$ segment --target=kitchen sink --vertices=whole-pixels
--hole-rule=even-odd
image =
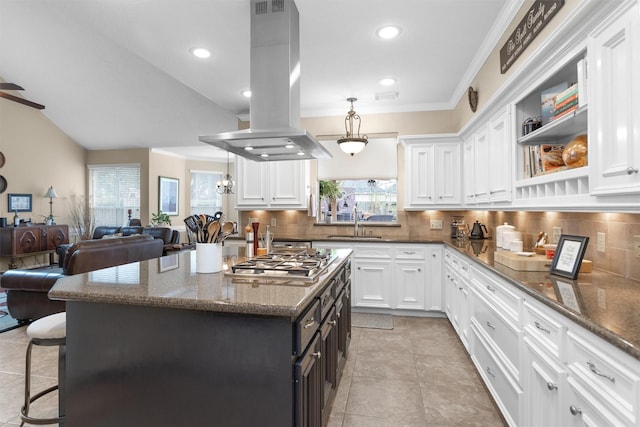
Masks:
[[[376,235],[359,236],[347,235],[329,235],[325,237],[329,239],[344,240],[362,240],[364,241],[369,240],[378,240],[382,239],[382,236]]]

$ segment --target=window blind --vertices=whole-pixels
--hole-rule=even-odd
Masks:
[[[222,195],[217,193],[217,182],[223,179],[223,175],[221,172],[197,171],[190,171],[191,181],[191,193],[190,206],[191,214],[207,214],[212,215],[219,211],[223,211],[223,200]]]
[[[140,165],[89,165],[90,179],[90,199],[94,212],[96,226],[103,225],[126,225],[128,221],[128,209],[132,210],[132,217],[139,218],[140,212]]]

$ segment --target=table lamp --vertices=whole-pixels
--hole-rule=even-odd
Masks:
[[[54,188],[51,186],[43,197],[48,198],[51,200],[49,201],[50,207],[50,215],[47,217],[46,222],[49,225],[54,225],[55,223],[53,217],[52,210],[52,206],[53,202],[52,199],[58,197],[56,192]]]

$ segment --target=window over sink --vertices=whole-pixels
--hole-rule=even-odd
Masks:
[[[397,222],[397,179],[361,179],[359,180],[328,180],[323,182],[337,185],[339,195],[331,201],[322,198],[320,202],[321,221],[354,222],[355,218],[354,208],[357,213],[359,221],[382,222]]]

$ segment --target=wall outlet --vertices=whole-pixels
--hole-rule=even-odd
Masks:
[[[639,258],[640,258],[640,235],[635,235],[634,234],[633,239],[634,257]]]
[[[442,229],[443,225],[443,221],[441,220],[430,220],[430,229],[434,229],[432,230],[438,229]]]
[[[605,251],[605,233],[599,232],[597,234],[597,251],[600,252],[604,253]]]
[[[553,231],[551,244],[552,243],[557,244],[559,241],[560,237],[562,234],[562,227],[553,227]]]
[[[271,223],[271,227],[276,227],[277,225],[277,221],[276,217],[271,217],[270,221]]]

